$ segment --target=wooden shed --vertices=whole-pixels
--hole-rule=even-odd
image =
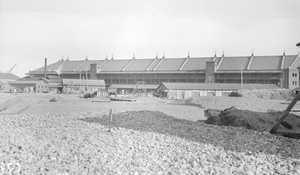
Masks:
[[[191,97],[204,96],[228,96],[231,92],[235,92],[242,89],[242,84],[226,83],[179,83],[163,82],[158,86],[157,90],[157,94],[158,92],[162,98],[173,99],[183,99]],[[273,84],[243,84],[243,89],[278,89],[279,87]]]

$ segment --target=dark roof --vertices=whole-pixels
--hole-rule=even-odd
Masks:
[[[176,90],[238,90],[242,89],[242,88],[241,84],[229,83],[177,83],[163,82],[159,85],[158,89],[163,89]],[[243,87],[245,89],[278,89],[279,87],[273,84],[244,84]]]
[[[16,80],[20,78],[20,77],[17,76],[11,73],[4,73],[0,72],[0,80],[3,79],[7,79]]]
[[[297,55],[279,55],[277,56],[247,56],[225,57],[202,57],[180,58],[165,58],[161,59],[157,58],[147,59],[115,59],[107,60],[109,59],[99,60],[63,61],[56,62],[47,66],[47,70],[51,74],[55,74],[54,71],[60,68],[62,69],[62,73],[73,73],[71,72],[78,73],[78,71],[90,71],[90,65],[95,63],[99,65],[102,72],[139,72],[143,71],[160,72],[174,72],[205,71],[206,67],[206,62],[215,60],[215,62],[218,66],[217,72],[220,71],[240,71],[242,64],[242,69],[246,71],[279,71],[283,69],[289,68],[295,61],[300,59]],[[42,67],[30,72],[30,74],[43,74],[44,68]]]

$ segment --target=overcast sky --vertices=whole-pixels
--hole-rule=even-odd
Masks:
[[[23,77],[28,71],[42,67],[44,63],[44,58],[48,58],[48,64],[56,62],[63,57],[72,60],[81,60],[87,57],[91,60],[104,59],[108,55],[109,60],[113,55],[115,59],[132,58],[134,54],[138,58],[153,58],[157,55],[162,58],[164,52],[166,58],[174,58],[186,57],[189,51],[191,57],[213,56],[216,50],[217,56],[221,56],[224,50],[225,56],[240,56],[251,55],[253,49],[255,55],[282,55],[284,50],[288,54],[298,55],[299,48],[295,46],[300,40],[300,0],[294,0],[106,0],[0,0],[0,72],[6,72],[16,63],[18,64],[12,72],[17,75]]]

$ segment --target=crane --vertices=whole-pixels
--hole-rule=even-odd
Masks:
[[[11,73],[11,72],[17,64],[16,62],[16,64],[6,73]]]

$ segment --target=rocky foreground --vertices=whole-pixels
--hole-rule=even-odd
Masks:
[[[117,113],[113,115],[113,125],[112,132],[108,132],[109,117],[101,113],[92,112],[88,113],[47,113],[39,115],[22,114],[18,115],[0,115],[0,160],[3,173],[13,174],[248,174],[300,174],[300,140],[290,139],[261,132],[239,128],[223,126],[217,126],[176,119],[159,112],[139,111],[141,112],[129,112]]]

